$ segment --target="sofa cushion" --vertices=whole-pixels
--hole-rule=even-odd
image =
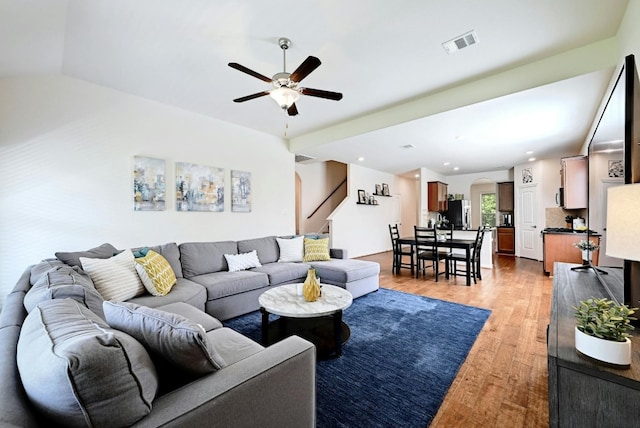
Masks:
[[[179,315],[202,326],[206,332],[222,327],[222,324],[219,320],[203,311],[183,302],[176,302],[157,307],[156,309]]]
[[[378,275],[380,271],[380,265],[377,263],[363,260],[343,259],[332,259],[330,262],[324,261],[313,262],[309,263],[316,271],[317,276],[321,277],[324,282],[344,284],[366,278]]]
[[[34,407],[59,426],[128,426],[149,414],[158,386],[155,368],[147,352],[142,345],[125,333],[112,329],[96,315],[79,303],[69,299],[43,301],[27,316],[18,340],[17,361],[20,376],[26,392]]]
[[[236,241],[222,241],[220,242],[212,242],[184,243],[179,245],[181,263],[184,277],[189,278],[200,275],[228,270],[228,266],[223,254],[238,254],[238,249]]]
[[[216,348],[224,360],[230,365],[257,353],[263,350],[264,347],[243,335],[227,327],[213,330],[207,333],[207,337],[210,342],[215,343]]]
[[[90,278],[86,273],[78,271],[78,267],[73,267],[62,264],[39,276],[41,277],[26,294],[24,300],[24,306],[29,313],[41,302],[47,300],[70,298],[79,302],[104,319],[102,307],[103,298],[95,288]]]
[[[266,264],[252,270],[254,272],[261,272],[267,274],[269,279],[269,283],[271,286],[294,282],[303,282],[306,277],[310,265],[303,263],[272,263]]]
[[[302,262],[304,255],[304,248],[303,235],[298,237],[290,238],[276,238],[277,243],[279,248],[279,257],[278,262]]]
[[[127,300],[131,298],[144,293],[145,289],[136,271],[134,259],[132,252],[128,249],[108,259],[100,259],[80,257],[82,267],[90,276],[96,288],[105,300]]]
[[[58,259],[43,259],[40,263],[36,264],[31,267],[30,276],[30,284],[34,285],[44,274],[53,269],[60,266],[69,266]]]
[[[261,264],[277,262],[279,255],[278,247],[275,236],[270,236],[266,237],[237,241],[238,252],[245,253],[256,250]]]
[[[143,257],[135,258],[135,268],[146,290],[151,294],[155,296],[163,296],[169,293],[171,289],[176,283],[177,279],[171,266],[167,260],[160,254],[152,250],[148,250]]]
[[[192,277],[191,280],[200,284],[206,288],[208,301],[262,288],[269,286],[269,278],[265,273],[252,271],[248,271],[230,272],[227,271],[223,272],[218,272]]]
[[[205,288],[201,285],[184,278],[177,278],[176,285],[173,286],[171,292],[164,296],[154,296],[147,293],[128,300],[130,302],[149,307],[157,307],[168,304],[178,302],[183,302],[193,306],[198,309],[204,311],[207,298],[207,293]]]
[[[317,239],[304,238],[304,255],[303,262],[320,261],[330,261],[329,248],[329,238]]]
[[[258,258],[256,250],[253,250],[247,253],[233,254],[226,254],[224,255],[228,265],[228,272],[236,272],[262,266]]]
[[[105,259],[110,258],[120,251],[107,242],[97,247],[85,251],[67,252],[56,252],[55,256],[60,260],[68,265],[81,267],[80,257]]]
[[[112,302],[104,301],[104,310],[107,322],[114,328],[126,332],[142,343],[155,358],[168,362],[172,367],[193,375],[200,375],[213,372],[227,365],[216,351],[207,338],[205,329],[197,323],[177,314],[124,302]]]

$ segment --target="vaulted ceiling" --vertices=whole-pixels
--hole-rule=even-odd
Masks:
[[[408,174],[421,167],[446,175],[503,169],[526,162],[528,157],[549,158],[575,152],[584,141],[617,63],[615,37],[626,8],[627,0],[464,0],[334,1],[185,0],[180,2],[165,0],[44,0],[37,2],[13,0],[0,2],[0,70],[1,77],[60,73],[288,139],[293,152],[317,158],[352,163],[362,156],[364,166],[396,174]],[[269,89],[268,84],[227,66],[228,62],[237,62],[268,77],[283,70],[282,53],[278,45],[279,37],[289,37],[293,44],[287,52],[287,71],[293,71],[309,54],[320,58],[323,64],[306,78],[303,86],[340,92],[345,96],[339,102],[304,96],[297,102],[299,116],[287,117],[269,96],[237,104],[232,99]],[[441,44],[473,29],[479,42],[449,55]]]

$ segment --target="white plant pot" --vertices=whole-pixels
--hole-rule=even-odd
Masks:
[[[576,350],[585,355],[600,361],[612,364],[627,366],[631,364],[631,358],[632,352],[631,341],[627,338],[625,342],[618,342],[601,339],[593,336],[588,335],[582,332],[576,326],[575,331],[575,342]]]
[[[592,251],[588,250],[582,250],[582,260],[585,261],[591,261],[592,259]]]

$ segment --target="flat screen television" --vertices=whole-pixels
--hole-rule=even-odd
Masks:
[[[628,55],[619,69],[611,89],[607,96],[605,105],[589,144],[588,152],[589,178],[588,234],[597,233],[600,237],[600,256],[598,266],[623,270],[621,275],[602,274],[597,268],[593,270],[612,299],[619,303],[623,303],[633,307],[640,307],[640,262],[612,258],[606,255],[606,211],[607,189],[613,186],[640,182],[640,85],[633,55]]]

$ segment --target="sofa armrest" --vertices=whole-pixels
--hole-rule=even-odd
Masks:
[[[330,256],[331,258],[340,259],[346,259],[348,258],[347,251],[346,249],[341,249],[331,248],[330,251]]]
[[[138,427],[177,427],[187,426],[191,428],[209,426],[253,427],[258,426],[296,427],[314,427],[316,420],[316,397],[315,392],[316,354],[315,345],[297,336],[291,336],[249,357],[157,398],[149,415],[133,426]]]

